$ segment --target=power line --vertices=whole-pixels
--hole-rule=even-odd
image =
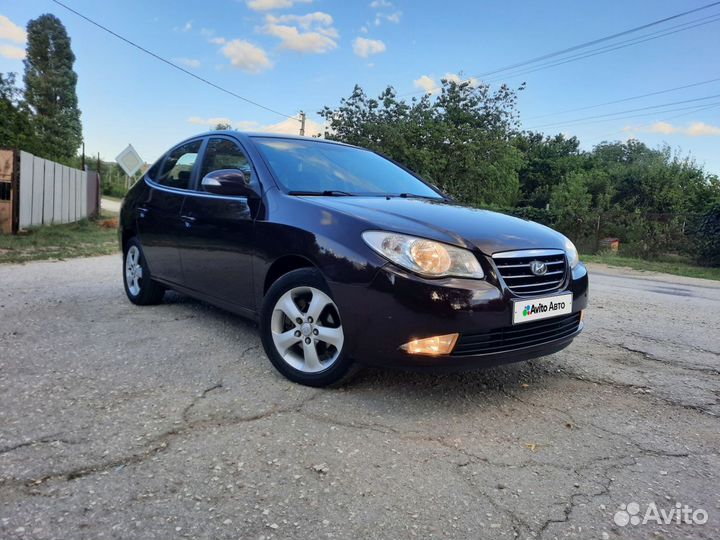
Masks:
[[[720,77],[708,80],[694,83],[672,88],[662,90],[634,96],[606,102],[566,110],[529,117],[525,120],[531,120],[554,116],[596,108],[635,100],[671,92],[695,87],[720,81]]]
[[[206,79],[194,73],[128,39],[68,6],[59,0],[51,0],[56,4],[71,12],[90,23],[135,48],[176,69],[206,84],[231,96],[257,107],[281,116],[301,122],[298,118],[278,111],[236,93]]]
[[[692,110],[668,117],[666,117],[658,122],[666,122],[670,120],[696,113],[701,111],[715,108],[720,107],[720,101],[712,104],[706,105],[701,106],[703,107],[696,107]],[[605,137],[619,133],[630,131],[625,128],[624,129],[618,130],[604,134],[602,137]],[[648,123],[646,124],[642,124],[631,129],[638,130],[647,127],[653,126],[653,123]]]
[[[707,96],[655,105],[648,106],[609,113],[599,115],[595,115],[572,120],[552,122],[536,126],[529,129],[537,129],[550,126],[581,123],[587,120],[591,120],[610,117],[634,112],[643,111],[661,108],[711,99],[720,98],[720,94],[716,94]]]
[[[651,33],[640,36],[614,44],[607,45],[602,47],[581,53],[555,61],[549,62],[536,67],[527,68],[501,76],[497,76],[486,80],[486,82],[493,82],[497,80],[521,76],[538,71],[595,56],[660,38],[697,27],[712,23],[720,20],[720,15],[716,14],[707,17]]]
[[[706,5],[647,23],[643,25],[622,31],[617,33],[579,44],[560,50],[549,53],[500,68],[477,75],[474,78],[482,79],[486,77],[532,64],[568,53],[604,42],[608,41],[654,26],[703,10],[720,5],[720,0]],[[410,92],[397,96],[400,97],[422,93],[429,93],[422,89],[421,91]],[[433,88],[432,92],[439,88]]]
[[[484,77],[533,63],[580,49],[617,38],[641,30],[664,23],[671,20],[718,5],[720,5],[720,0],[706,5],[661,19],[614,34],[572,46],[568,48],[550,53],[501,68],[478,75],[478,78]]]
[[[663,111],[659,111],[662,114],[679,111],[689,111],[683,114],[691,114],[720,105],[720,101],[701,106],[696,105],[674,108]],[[651,112],[647,112],[613,118],[600,119],[576,124],[579,125],[586,125],[611,121],[624,120],[657,114],[658,111],[653,111]]]
[[[698,98],[683,100],[661,104],[631,109],[599,115],[595,115],[573,120],[556,122],[549,123],[528,128],[531,131],[546,127],[553,126],[573,124],[584,124],[593,123],[593,121],[599,121],[618,120],[633,117],[631,116],[621,116],[618,118],[611,118],[620,115],[642,111],[653,111],[645,114],[655,114],[658,112],[653,109],[657,109],[712,99],[720,98],[720,94],[715,94]],[[661,111],[661,113],[670,112],[677,110],[684,110],[683,108]],[[684,108],[687,109],[699,106],[698,105]],[[699,107],[706,106],[704,104]],[[634,116],[642,116],[642,114]]]

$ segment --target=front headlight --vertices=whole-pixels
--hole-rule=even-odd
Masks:
[[[445,277],[449,276],[464,277],[480,279],[484,277],[483,271],[477,259],[470,251],[430,240],[396,233],[380,231],[365,231],[362,235],[363,240],[375,251],[401,267],[426,277]]]
[[[574,244],[567,238],[565,238],[565,244],[564,248],[566,253],[567,259],[571,269],[574,269],[579,263],[579,257],[578,252]]]

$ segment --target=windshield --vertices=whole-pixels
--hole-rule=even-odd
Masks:
[[[370,151],[356,148],[316,141],[270,138],[254,138],[255,143],[270,166],[278,181],[291,193],[322,194],[379,195],[398,195],[415,196],[442,199],[439,194],[405,170],[386,159]]]

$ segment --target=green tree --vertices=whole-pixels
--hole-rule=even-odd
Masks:
[[[550,206],[556,216],[556,227],[574,240],[587,239],[592,233],[594,219],[591,215],[592,197],[587,188],[587,172],[571,172],[562,181],[553,188],[550,199]]]
[[[428,94],[408,102],[398,99],[393,88],[389,87],[376,99],[369,98],[359,86],[336,108],[325,107],[319,114],[325,118],[328,128],[325,137],[376,150],[409,167],[459,200],[471,204],[513,206],[519,197],[518,171],[523,163],[522,155],[511,143],[511,134],[517,129],[516,92],[503,85],[493,93],[488,86],[444,80],[441,93],[435,100]]]
[[[226,122],[218,122],[215,126],[214,130],[231,130],[232,128],[231,124],[230,124]]]
[[[42,142],[42,157],[61,160],[66,160],[75,156],[82,141],[82,131],[76,91],[77,76],[73,69],[75,57],[71,49],[71,42],[64,26],[58,18],[50,14],[46,14],[28,22],[27,28],[27,53],[24,61],[25,69],[24,81],[25,85],[25,99],[33,114],[33,121],[37,135]]]
[[[33,153],[38,152],[38,141],[33,129],[32,119],[30,111],[21,98],[21,91],[15,86],[15,73],[8,73],[4,75],[0,73],[0,147],[18,148]]]
[[[580,141],[575,137],[569,138],[562,134],[547,136],[541,133],[525,132],[516,136],[513,142],[517,149],[521,151],[525,158],[525,162],[519,173],[519,178],[523,203],[540,208],[544,207],[549,201],[552,190],[566,175],[572,172],[581,170],[587,162],[587,156],[579,149]]]

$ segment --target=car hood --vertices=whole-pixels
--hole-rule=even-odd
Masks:
[[[304,197],[305,201],[366,221],[368,229],[393,231],[431,239],[468,248],[475,248],[488,255],[503,251],[538,248],[551,249],[564,249],[564,237],[559,233],[543,225],[495,212],[467,207],[448,202],[395,197]]]

